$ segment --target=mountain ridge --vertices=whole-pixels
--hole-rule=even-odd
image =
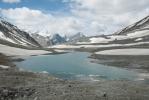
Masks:
[[[16,26],[14,25],[2,18],[0,18],[0,40],[3,41],[7,42],[11,44],[13,44],[29,47],[40,47],[40,44],[29,35],[30,34],[26,32],[21,30]]]
[[[132,32],[134,32],[140,30],[140,31],[143,30],[149,30],[149,15],[139,21],[135,22],[135,23],[130,25],[115,33],[113,34],[120,35],[124,35],[124,32],[126,34]]]

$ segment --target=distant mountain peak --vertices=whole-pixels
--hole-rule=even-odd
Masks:
[[[82,33],[80,32],[77,33],[73,36],[78,36],[82,37],[86,36]]]
[[[39,44],[43,47],[47,47],[51,45],[52,45],[52,43],[50,39],[50,37],[46,36],[39,35],[38,33],[31,34],[32,37],[37,41],[38,41]]]
[[[75,40],[79,39],[83,37],[86,37],[83,33],[79,32],[71,36],[70,37],[69,39],[71,40]]]
[[[64,36],[63,38],[60,34],[56,33],[51,36],[51,40],[53,45],[57,44],[61,44],[66,42],[66,40]]]

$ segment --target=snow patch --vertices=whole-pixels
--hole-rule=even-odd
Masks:
[[[139,41],[143,40],[143,38],[139,38],[134,41]]]
[[[67,52],[64,50],[54,49],[56,50],[53,50],[59,53]]]
[[[90,44],[90,42],[78,42],[75,44]]]
[[[0,65],[0,68],[5,69],[11,68],[8,66]]]
[[[138,76],[137,80],[142,80],[140,81],[147,79],[149,79],[149,74],[145,73],[140,73]]]
[[[138,49],[134,48],[129,48],[131,49],[118,49],[106,50],[97,52],[94,54],[105,55],[149,55],[149,49],[145,49],[137,48]]]
[[[44,74],[49,74],[49,72],[45,71],[40,72]]]
[[[108,43],[113,40],[111,39],[107,39],[100,37],[96,38],[90,38],[91,43]]]

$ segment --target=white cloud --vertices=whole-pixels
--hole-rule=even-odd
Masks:
[[[108,34],[118,30],[118,29],[128,25],[135,22],[144,17],[148,15],[149,13],[149,0],[134,0],[136,1],[130,0],[94,0],[71,0],[72,3],[73,1],[72,8],[72,13],[76,15],[77,15],[82,18],[87,18],[85,19],[92,21],[90,22],[95,21],[103,26],[107,27],[105,31],[105,33],[107,33]]]
[[[82,32],[86,34],[92,35],[99,34],[110,34],[116,31],[121,28],[133,23],[146,16],[149,14],[149,0],[134,0],[136,1],[130,0],[80,0],[63,0],[63,2],[69,2],[70,4],[71,9],[71,14],[67,15],[63,15],[61,14],[62,12],[59,14],[54,15],[49,13],[45,13],[41,12],[43,11],[30,9],[26,7],[21,8],[9,9],[2,9],[1,11],[2,15],[14,21],[14,23],[20,27],[29,31],[35,32],[40,30],[41,34],[50,33],[48,34],[56,33],[69,34],[73,34],[77,32]]]
[[[22,1],[20,0],[2,0],[2,2],[7,3],[18,3]]]
[[[2,15],[8,18],[13,21],[13,22],[21,28],[29,31],[34,32],[40,31],[41,34],[47,34],[45,33],[49,32],[49,34],[58,33],[67,34],[71,33],[75,33],[79,31],[79,30],[81,31],[83,27],[82,22],[80,19],[70,16],[55,16],[50,14],[46,14],[38,10],[34,10],[25,7],[21,8],[9,9],[1,10]]]
[[[128,0],[109,0],[111,1],[107,0],[71,0],[77,9],[78,8],[80,11],[81,9],[92,10],[93,12],[97,12],[101,14],[117,13],[117,14],[129,12],[137,12],[143,10],[147,8],[149,8],[148,6],[149,4],[149,0],[136,0],[134,1],[130,0],[132,1]]]

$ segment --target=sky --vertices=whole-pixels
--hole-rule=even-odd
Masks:
[[[49,35],[53,34],[58,33],[62,35],[71,35],[80,32],[86,35],[92,36],[95,35],[107,34],[111,34],[145,17],[149,15],[149,0],[0,0],[0,16],[8,20],[19,27],[19,28],[31,33],[38,33],[42,35]]]

